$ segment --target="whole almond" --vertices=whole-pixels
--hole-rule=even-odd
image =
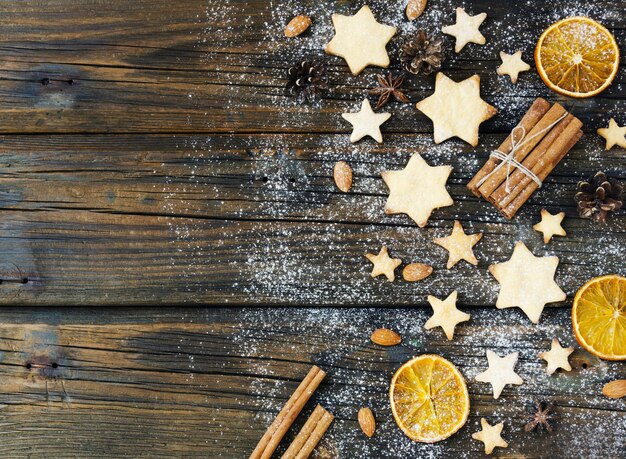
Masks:
[[[370,408],[361,408],[358,413],[358,421],[361,428],[363,432],[366,436],[371,438],[374,435],[376,426],[374,416]]]
[[[407,18],[411,21],[418,18],[423,12],[426,6],[427,0],[409,0],[405,10]]]
[[[374,331],[371,336],[371,341],[375,343],[382,346],[393,346],[401,343],[401,336],[397,333],[391,330],[384,328],[379,328]]]
[[[312,22],[309,16],[303,15],[298,15],[291,20],[286,27],[284,32],[286,37],[295,37],[303,33],[310,26]]]
[[[616,380],[606,384],[603,388],[602,391],[605,396],[616,399],[626,396],[626,380]]]
[[[335,183],[338,189],[345,193],[349,191],[352,185],[352,169],[345,161],[340,161],[335,164],[333,174]]]
[[[420,263],[413,263],[408,265],[403,269],[402,273],[404,280],[410,282],[414,282],[422,280],[428,277],[433,271],[432,266]]]

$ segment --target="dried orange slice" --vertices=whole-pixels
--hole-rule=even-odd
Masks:
[[[603,359],[610,360],[626,360],[626,278],[616,275],[608,275],[592,279],[579,289],[574,299],[572,311],[572,322],[575,335],[578,341],[585,349]]]
[[[582,98],[594,96],[605,90],[611,83],[617,74],[619,62],[619,50],[614,36],[601,24],[587,17],[569,17],[553,24],[543,32],[536,46],[535,53],[535,60],[538,73],[546,85],[554,91],[571,97]]]
[[[390,399],[392,411],[397,424],[406,435],[413,440],[426,443],[432,443],[446,439],[460,429],[467,421],[470,405],[467,387],[463,376],[451,362],[437,355],[421,355],[407,362],[399,368],[392,378],[390,390]]]

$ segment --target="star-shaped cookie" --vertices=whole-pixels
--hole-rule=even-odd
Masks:
[[[376,277],[384,274],[391,283],[395,280],[395,269],[402,263],[401,259],[391,259],[386,246],[383,246],[378,254],[376,255],[368,253],[364,256],[374,265],[371,273],[371,277]]]
[[[453,201],[446,189],[446,182],[452,170],[452,166],[440,166],[430,167],[420,155],[416,153],[411,157],[404,170],[388,171],[382,171],[382,177],[390,191],[385,208],[385,214],[395,214],[404,213],[416,222],[419,227],[425,227],[433,210],[438,208],[452,205]]]
[[[349,140],[354,143],[366,136],[370,136],[379,143],[383,142],[382,134],[379,127],[391,117],[391,113],[375,113],[372,109],[369,101],[366,97],[362,102],[360,111],[355,113],[343,113],[342,117],[353,125],[353,130]]]
[[[456,37],[455,52],[460,53],[464,46],[470,42],[482,45],[484,45],[486,41],[484,36],[480,33],[479,28],[482,23],[486,18],[487,14],[483,13],[473,16],[468,15],[463,8],[458,7],[456,10],[456,23],[450,26],[445,26],[441,29],[443,33]]]
[[[471,435],[473,439],[483,442],[485,447],[485,454],[491,454],[496,447],[507,448],[509,444],[501,438],[501,434],[504,425],[503,422],[494,425],[490,425],[485,418],[481,418],[481,424],[482,430]]]
[[[461,224],[458,220],[455,220],[454,226],[451,235],[446,237],[433,239],[434,243],[448,250],[449,254],[447,265],[447,269],[449,269],[456,265],[461,260],[465,260],[473,265],[477,265],[478,262],[472,251],[473,246],[479,242],[482,237],[482,233],[467,235],[465,234]]]
[[[326,53],[344,58],[348,65],[353,75],[358,75],[368,64],[388,68],[390,61],[386,49],[386,45],[396,33],[396,27],[385,25],[377,22],[369,7],[365,5],[354,16],[347,16],[339,14],[332,14],[332,20],[335,30],[335,35],[325,48]]]
[[[531,68],[527,63],[522,60],[522,52],[521,50],[511,55],[501,51],[500,56],[502,63],[497,70],[497,75],[509,75],[512,83],[516,84],[518,79],[519,73],[527,71]]]
[[[428,300],[433,310],[433,316],[429,318],[429,319],[424,326],[427,330],[440,326],[444,331],[448,340],[452,340],[454,335],[455,328],[459,323],[470,320],[470,315],[457,309],[456,305],[457,297],[457,291],[453,291],[446,299],[442,301],[435,297],[430,295],[428,296]]]
[[[622,148],[626,148],[626,126],[620,127],[615,120],[616,119],[611,118],[609,122],[608,128],[601,128],[597,130],[598,134],[606,139],[605,150],[610,150],[613,146],[617,145]]]
[[[486,353],[488,361],[488,369],[475,377],[476,381],[491,383],[493,390],[494,399],[498,399],[501,394],[504,387],[508,384],[521,385],[524,380],[513,370],[517,362],[519,353],[515,352],[504,357],[500,357],[493,351],[487,349]]]
[[[550,351],[542,352],[538,354],[539,358],[545,360],[547,363],[546,371],[548,375],[553,374],[559,367],[566,371],[571,371],[571,367],[568,360],[569,355],[574,351],[573,347],[562,348],[557,338],[553,338]]]
[[[433,121],[434,129],[434,139],[437,144],[456,136],[474,146],[478,145],[478,133],[480,124],[497,114],[497,109],[484,101],[480,96],[480,77],[476,75],[457,83],[440,72],[436,76],[435,90],[434,94],[416,104],[416,108],[422,112]]]
[[[565,211],[554,215],[550,214],[546,209],[541,209],[541,221],[533,226],[533,230],[543,233],[543,238],[544,244],[549,243],[553,236],[566,236],[566,233],[561,224],[565,216]]]
[[[546,303],[565,301],[566,295],[556,283],[554,277],[559,261],[558,257],[535,257],[522,242],[518,242],[515,247],[511,258],[506,262],[489,266],[489,271],[501,285],[496,305],[500,309],[515,307],[520,307],[533,323],[537,323]]]

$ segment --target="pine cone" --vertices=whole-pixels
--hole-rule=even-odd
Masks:
[[[288,94],[296,97],[297,103],[302,103],[306,101],[313,102],[319,99],[322,90],[328,89],[327,80],[326,67],[324,63],[316,60],[312,61],[303,60],[303,61],[289,69],[288,74],[288,81],[286,85],[286,89]]]
[[[580,217],[589,218],[595,221],[605,223],[608,214],[621,208],[623,201],[623,186],[616,180],[611,178],[607,178],[603,172],[598,172],[588,180],[579,182],[577,188],[578,191],[575,196]]]
[[[403,68],[410,73],[417,74],[427,75],[439,69],[442,63],[445,58],[443,50],[443,37],[434,37],[420,28],[413,37],[404,42],[401,47],[399,55]]]

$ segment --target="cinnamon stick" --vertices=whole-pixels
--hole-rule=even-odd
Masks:
[[[295,391],[283,407],[273,422],[269,427],[250,456],[250,459],[269,459],[275,450],[287,431],[321,382],[326,373],[317,366],[313,366]]]
[[[539,186],[533,181],[530,182],[507,207],[501,210],[504,216],[509,219],[513,217],[521,207],[530,197]],[[582,130],[578,130],[573,136],[569,137],[562,136],[559,143],[554,142],[553,146],[554,150],[552,163],[556,166],[583,135]],[[545,180],[545,179],[553,169],[549,167],[538,173],[534,171],[541,181]]]
[[[333,415],[326,411],[323,415],[321,420],[316,426],[314,430],[299,453],[296,455],[296,459],[307,459],[313,451],[327,430],[334,419]]]
[[[574,136],[578,130],[582,127],[582,122],[570,114],[556,126],[528,156],[524,162],[523,165],[537,175],[537,170],[541,173],[544,168],[549,168],[549,172],[557,165],[552,163],[558,155],[558,151],[551,150],[552,145],[561,137],[568,139]],[[509,191],[506,190],[506,183],[502,184],[497,190],[493,192],[489,199],[497,208],[504,208],[508,206],[530,182],[532,179],[521,171],[516,169],[509,177]],[[552,157],[551,154],[556,156]]]
[[[543,98],[537,98],[522,118],[516,127],[523,127],[525,132],[530,132],[543,116],[547,113],[550,108],[551,104]],[[493,171],[499,162],[499,160],[490,157],[483,167],[479,171],[470,181],[466,187],[476,195],[481,196],[478,192],[478,183],[487,175]],[[512,140],[513,130],[497,149],[506,155],[512,150]]]
[[[521,163],[526,157],[535,147],[549,132],[547,128],[566,113],[565,109],[560,104],[555,103],[534,127],[530,131],[526,133],[525,139],[527,139],[523,145],[514,155],[514,159]],[[501,168],[491,175],[478,189],[479,194],[486,198],[506,180],[506,175],[512,171],[506,166]]]
[[[334,419],[334,416],[318,404],[294,440],[290,445],[281,458],[282,459],[304,459],[308,458]]]

